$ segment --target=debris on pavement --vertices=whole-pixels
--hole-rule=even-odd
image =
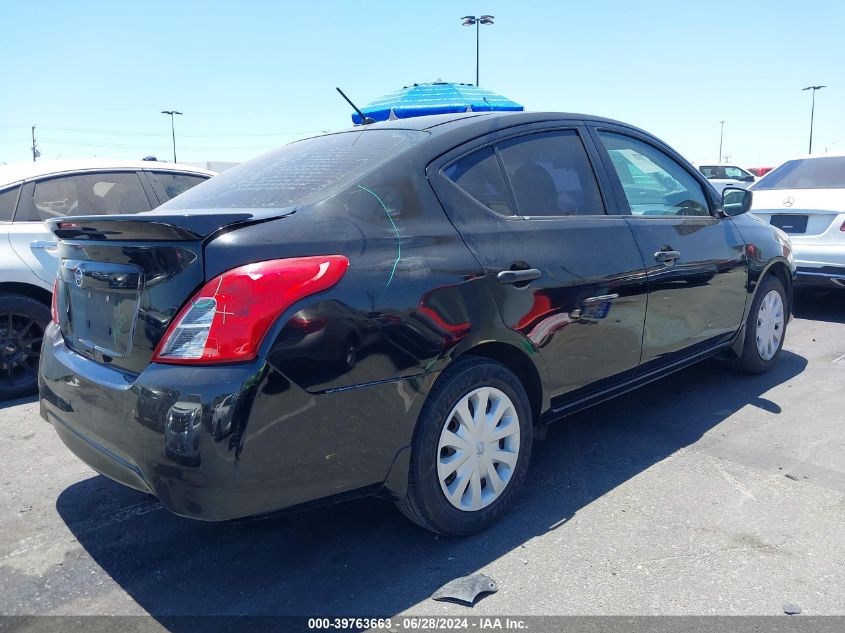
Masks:
[[[19,509],[19,513],[24,513],[28,512],[32,510],[32,505],[28,505],[24,506]]]
[[[783,604],[783,610],[785,614],[790,615],[797,615],[801,613],[801,609],[798,605],[790,603]]]
[[[784,476],[794,481],[798,481],[800,479],[794,475],[788,473]]]
[[[498,592],[498,588],[496,582],[491,578],[483,574],[475,574],[467,576],[461,577],[448,582],[431,595],[433,600],[455,602],[472,607],[479,595]]]

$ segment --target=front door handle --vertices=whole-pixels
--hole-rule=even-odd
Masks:
[[[654,257],[657,262],[666,264],[671,265],[677,260],[681,257],[680,252],[675,250],[667,250],[665,251],[659,251],[654,253]]]
[[[32,249],[49,250],[54,250],[58,248],[57,242],[53,241],[41,241],[39,240],[30,242],[30,246]]]
[[[497,280],[502,284],[508,285],[524,283],[526,284],[541,277],[541,271],[533,268],[517,270],[506,270],[502,271],[497,274]]]

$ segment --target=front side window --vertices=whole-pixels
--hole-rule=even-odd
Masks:
[[[709,207],[702,188],[696,179],[683,167],[668,155],[646,143],[625,135],[608,132],[598,132],[609,154],[629,204],[632,215],[647,216],[710,216]]]
[[[207,177],[173,172],[151,172],[150,176],[156,186],[156,190],[159,195],[164,195],[164,201],[169,200],[181,194],[195,186],[207,180]]]
[[[20,185],[1,191],[0,192],[0,222],[8,222],[12,220],[17,202],[20,189]]]
[[[35,183],[32,199],[25,201],[21,199],[16,221],[42,221],[69,215],[91,215],[133,213],[150,210],[150,205],[138,176],[135,172],[115,172],[108,173],[82,174],[50,178]]]
[[[497,146],[511,185],[519,215],[530,216],[600,215],[606,213],[596,179],[584,147],[577,133],[573,129],[525,135],[504,141]]]
[[[452,163],[443,170],[444,175],[457,185],[461,189],[487,208],[501,215],[509,216],[513,214],[504,177],[493,149],[488,146],[471,153]]]
[[[725,174],[727,178],[738,180],[743,180],[752,175],[740,168],[732,166],[725,166]]]
[[[840,189],[845,188],[845,156],[825,157],[791,160],[765,175],[763,179],[754,186],[755,190],[812,189]]]

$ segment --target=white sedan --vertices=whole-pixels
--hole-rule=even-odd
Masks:
[[[50,319],[51,293],[58,266],[58,252],[55,238],[43,224],[44,220],[67,215],[134,213],[153,209],[173,197],[213,176],[214,172],[188,166],[152,161],[89,160],[30,162],[0,166],[0,400],[34,392],[37,387],[36,375],[43,331]]]
[[[800,284],[845,288],[845,153],[804,156],[786,161],[750,187],[753,192],[752,212],[762,220],[784,230],[791,238]]]

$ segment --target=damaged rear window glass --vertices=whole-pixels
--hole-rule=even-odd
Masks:
[[[360,130],[317,137],[295,142],[240,165],[210,179],[159,207],[158,211],[181,209],[277,208],[291,206],[332,194],[336,185],[345,183],[367,172],[426,138],[429,133],[416,130]]]

